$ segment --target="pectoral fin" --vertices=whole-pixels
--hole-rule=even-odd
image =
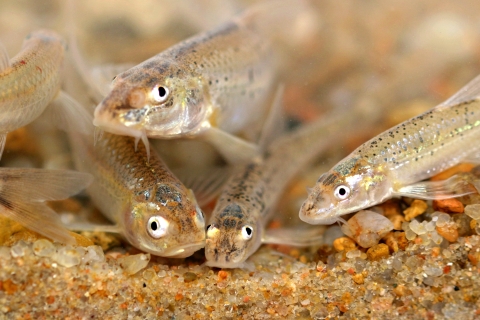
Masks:
[[[240,164],[245,163],[249,161],[254,157],[259,154],[259,149],[257,145],[237,137],[233,135],[214,127],[211,127],[205,131],[202,135],[204,139],[213,145],[218,151],[229,163],[234,164]]]
[[[121,234],[121,228],[117,225],[111,225],[95,224],[87,222],[74,222],[76,223],[67,224],[65,227],[69,229],[69,230],[76,231],[100,232],[113,233]]]
[[[401,188],[397,191],[393,195],[429,200],[438,199],[444,199],[458,197],[468,194],[478,192],[474,185],[477,184],[480,180],[470,173],[460,173],[462,174],[457,174],[445,180],[435,181],[426,181],[413,184]]]
[[[310,228],[288,228],[268,229],[266,230],[262,239],[262,243],[267,244],[277,244],[293,246],[300,247],[305,247],[324,244],[323,235],[326,227],[316,227],[318,226]]]
[[[260,138],[258,144],[262,152],[277,138],[283,134],[286,130],[285,126],[284,107],[283,102],[284,86],[282,83],[278,88],[273,99],[272,105],[270,108],[268,116],[266,119],[261,132]]]

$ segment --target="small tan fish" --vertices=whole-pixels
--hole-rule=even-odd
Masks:
[[[26,125],[40,116],[51,102],[55,99],[54,110],[51,110],[50,115],[61,128],[69,130],[73,128],[83,132],[85,128],[79,128],[73,119],[84,118],[84,114],[73,104],[71,99],[64,93],[60,91],[60,78],[65,52],[65,43],[59,35],[49,30],[38,30],[27,36],[20,53],[10,60],[4,47],[0,44],[0,157],[2,155],[7,133]]]
[[[62,223],[58,215],[49,207],[43,201],[49,201],[65,199],[79,192],[92,182],[92,176],[88,174],[65,170],[55,170],[24,168],[0,168],[0,214],[6,217],[16,221],[26,227],[53,240],[63,243],[75,244],[75,239],[71,236],[66,228]]]
[[[331,224],[339,220],[342,215],[370,207],[392,197],[401,196],[424,199],[439,199],[464,195],[476,191],[455,178],[443,181],[419,182],[463,161],[478,163],[480,158],[480,98],[480,77],[477,77],[448,100],[427,112],[406,121],[384,132],[363,144],[329,171],[320,177],[300,210],[300,219],[312,224]]]
[[[139,146],[138,152],[134,151],[134,138],[105,133],[93,146],[93,136],[74,133],[70,133],[71,143],[74,153],[76,165],[79,170],[90,173],[94,176],[95,180],[87,190],[95,204],[116,226],[103,228],[103,230],[121,233],[132,245],[139,249],[159,256],[180,258],[189,256],[204,246],[205,232],[205,225],[203,213],[198,206],[192,191],[186,188],[169,170],[156,153],[152,152],[149,160],[144,146]],[[80,228],[71,229],[87,229],[102,230],[102,228],[89,226]]]
[[[245,262],[259,247],[263,243],[279,243],[300,246],[307,246],[321,239],[315,240],[310,232],[304,234],[296,230],[291,231],[286,229],[273,235],[267,233],[265,229],[274,212],[273,208],[287,185],[297,172],[321,152],[345,138],[352,132],[354,122],[359,120],[358,114],[351,113],[332,115],[326,119],[321,119],[294,132],[280,137],[267,148],[263,157],[256,157],[253,161],[236,172],[228,181],[221,194],[210,219],[206,238],[205,253],[207,260],[207,265],[224,268],[235,268],[245,266]],[[335,139],[331,139],[330,135],[335,135]]]
[[[212,31],[199,34],[176,45],[115,77],[110,92],[95,110],[94,124],[102,129],[112,133],[136,137],[148,145],[148,137],[165,139],[202,136],[215,146],[231,162],[241,162],[251,158],[256,152],[256,146],[233,135],[237,133],[244,132],[265,115],[266,111],[265,105],[266,99],[271,92],[279,65],[272,43],[273,34],[280,33],[286,25],[294,21],[303,9],[302,2],[290,1],[271,1],[248,10],[242,15]]]

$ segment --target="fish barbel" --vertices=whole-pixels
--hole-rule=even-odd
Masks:
[[[147,137],[168,139],[173,138],[202,136],[216,146],[218,150],[232,162],[242,158],[250,158],[256,151],[256,146],[231,134],[242,132],[265,114],[265,101],[271,90],[278,65],[271,41],[273,30],[283,29],[284,24],[294,18],[301,7],[297,1],[272,1],[247,11],[242,15],[212,31],[203,33],[181,42],[136,66],[120,74],[113,79],[111,91],[97,107],[94,116],[94,125],[114,134],[133,136],[147,144]]]
[[[224,268],[231,268],[242,267],[247,259],[258,249],[262,242],[289,244],[299,246],[312,245],[311,239],[302,239],[302,235],[296,232],[293,239],[267,239],[265,229],[274,212],[273,207],[294,175],[308,164],[317,155],[331,146],[346,138],[353,129],[352,124],[359,119],[359,114],[352,112],[346,114],[337,114],[302,127],[294,132],[282,136],[273,142],[271,146],[267,148],[263,157],[257,157],[234,174],[228,181],[222,192],[211,216],[207,230],[205,250],[207,265]],[[329,138],[331,134],[335,134],[336,139]]]
[[[451,179],[443,181],[419,182],[463,161],[478,162],[480,147],[478,143],[480,136],[480,77],[477,77],[448,100],[427,112],[406,121],[382,133],[363,144],[329,171],[320,177],[300,210],[300,217],[303,221],[313,224],[330,224],[340,220],[342,215],[370,207],[394,196],[405,196],[424,199],[439,199],[464,195],[475,191],[470,188],[463,188],[463,184],[456,179]]]
[[[134,246],[139,249],[159,256],[170,257],[187,257],[204,246],[205,226],[203,213],[197,205],[194,195],[170,171],[154,151],[149,160],[144,146],[140,146],[136,153],[134,149],[134,138],[105,133],[93,146],[93,136],[71,133],[70,137],[77,168],[81,171],[91,173],[95,178],[94,182],[87,190],[96,206],[117,226],[113,230],[120,233]]]

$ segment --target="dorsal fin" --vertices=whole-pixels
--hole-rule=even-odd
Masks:
[[[6,49],[4,45],[0,42],[0,72],[2,72],[10,66],[10,63],[8,54]]]
[[[479,98],[480,94],[480,76],[478,76],[472,80],[451,97],[434,108],[442,108],[447,107],[461,103],[466,102]]]

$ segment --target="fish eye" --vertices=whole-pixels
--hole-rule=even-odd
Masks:
[[[166,234],[169,224],[167,220],[160,216],[154,216],[150,217],[147,223],[147,230],[151,237],[156,238],[156,239],[160,238]]]
[[[154,86],[156,87],[152,90],[153,98],[156,102],[162,102],[166,100],[169,94],[169,91],[167,87],[163,86]]]
[[[253,234],[253,228],[250,226],[244,226],[242,229],[242,237],[246,240],[252,239],[251,238]]]
[[[342,185],[340,185],[336,187],[334,191],[334,195],[337,199],[342,200],[343,200],[349,197],[350,193],[350,189],[348,186]]]

